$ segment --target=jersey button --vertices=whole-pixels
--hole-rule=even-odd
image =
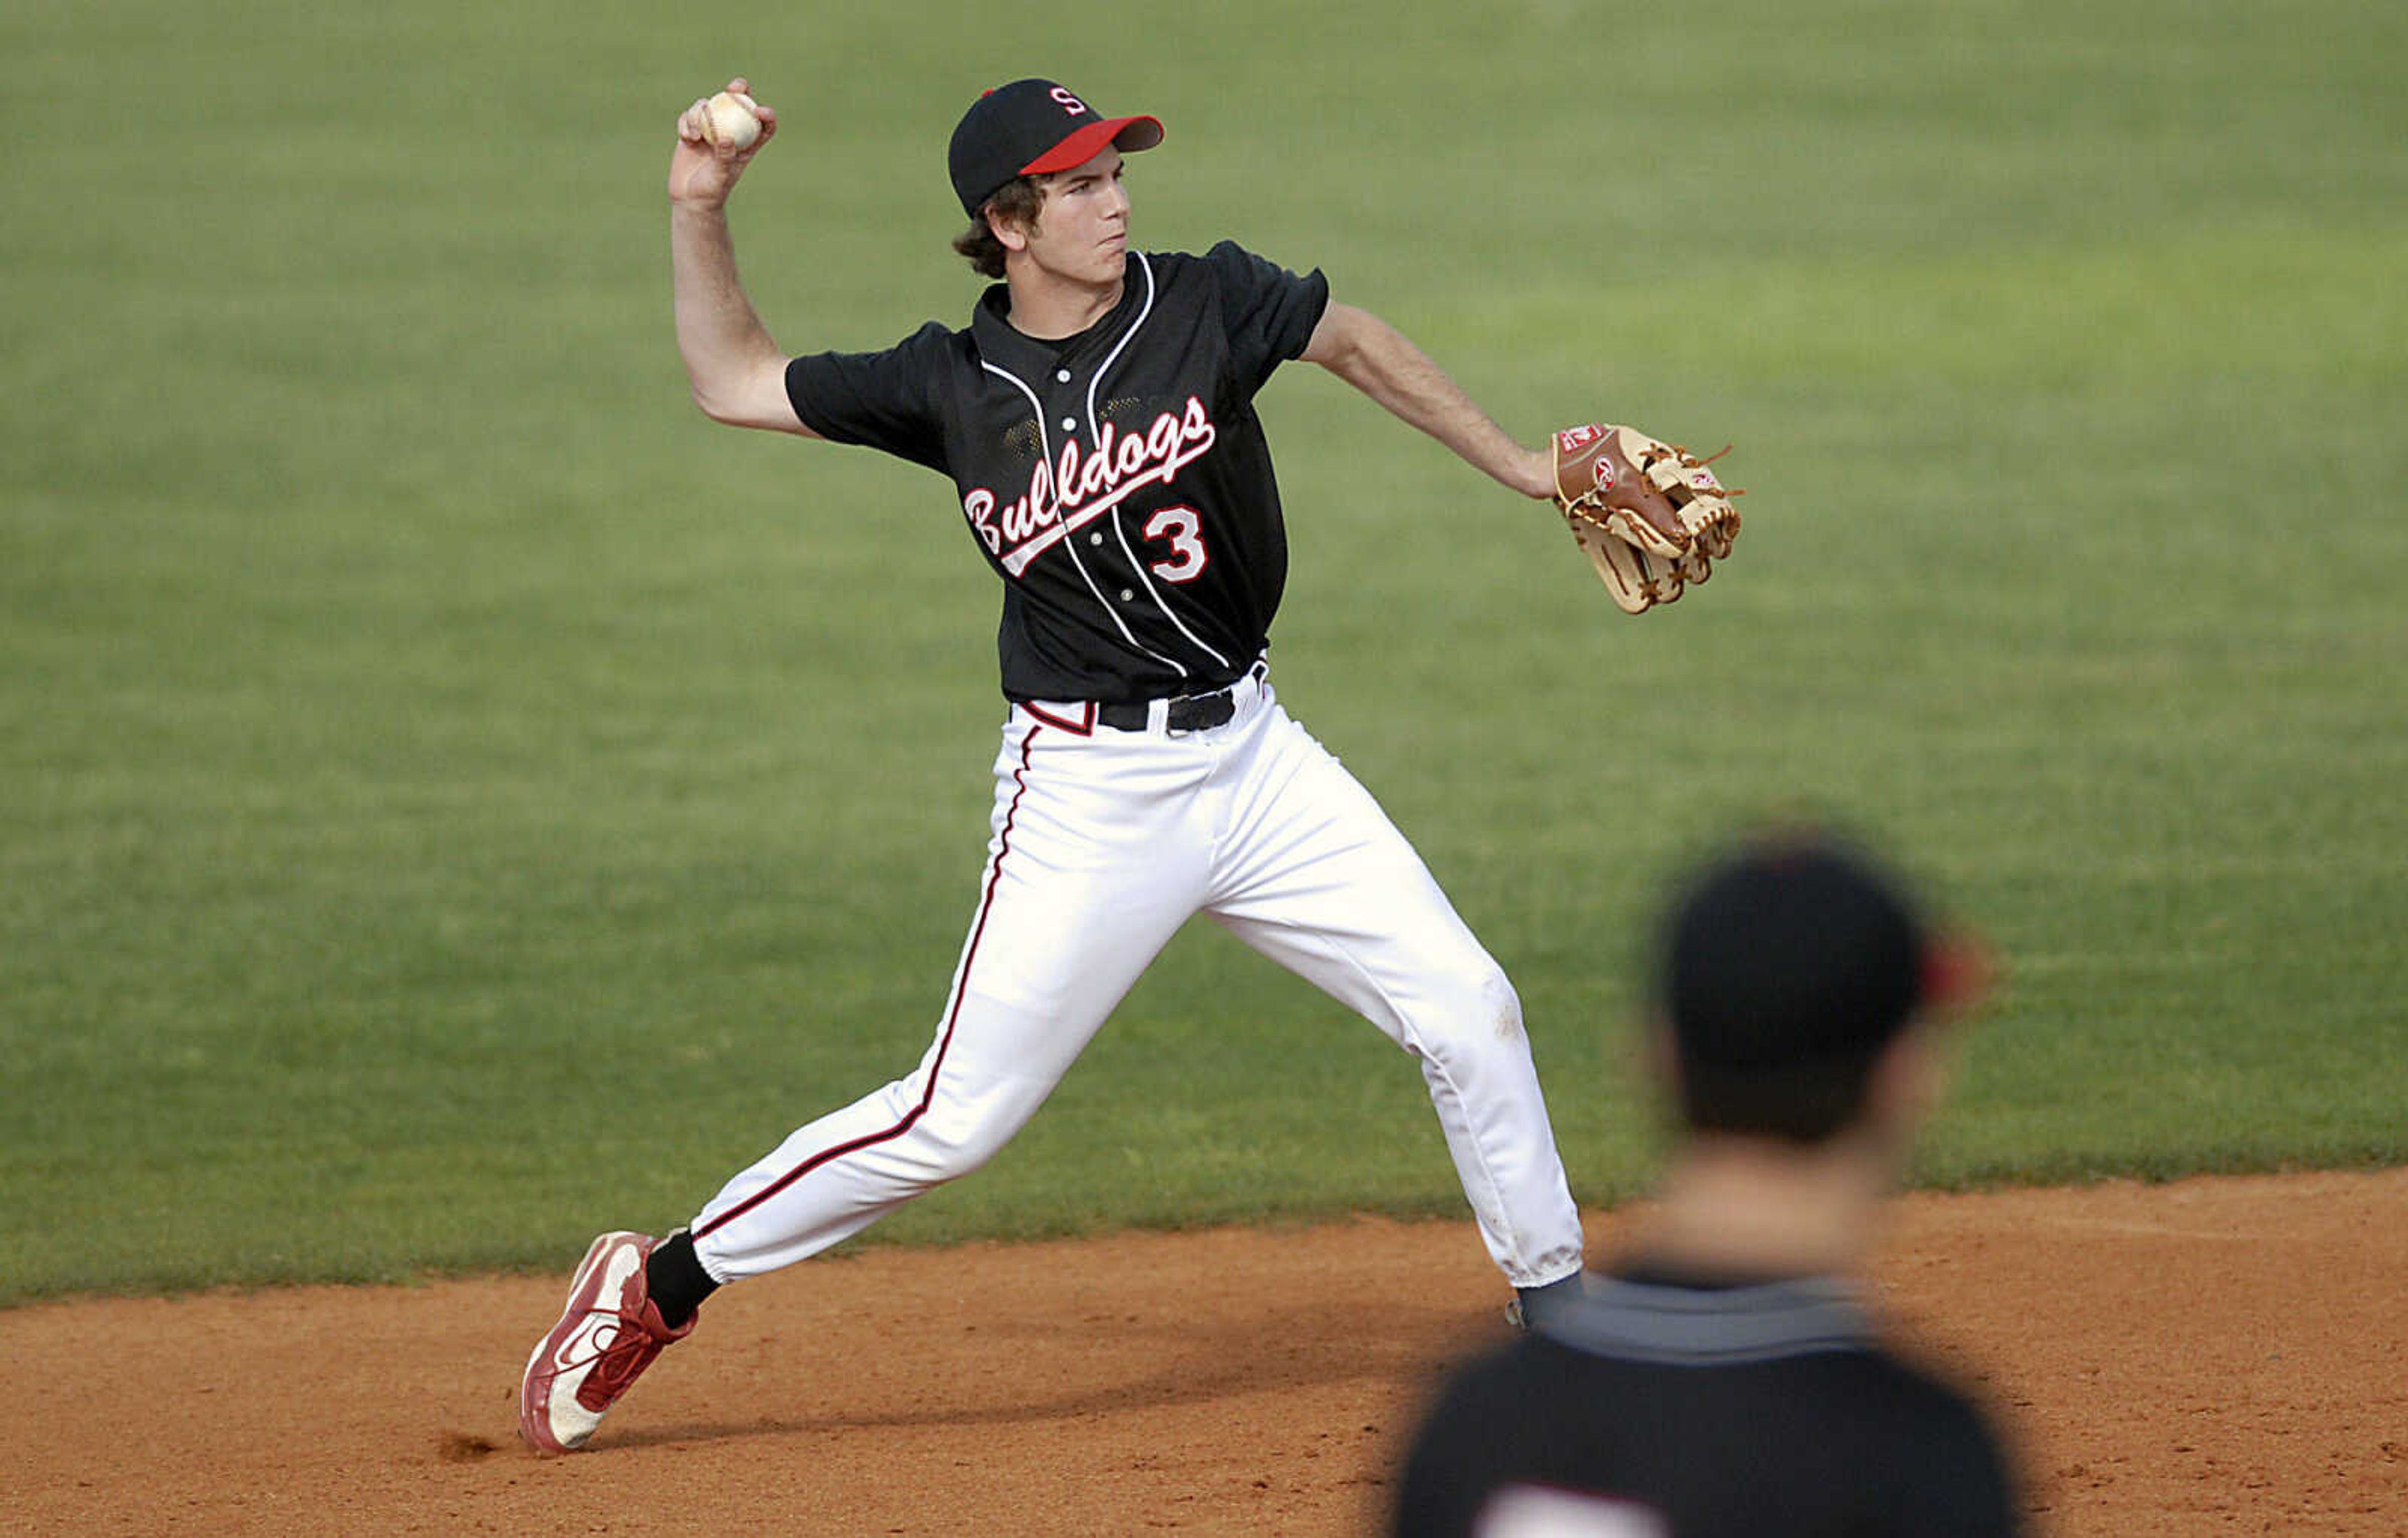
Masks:
[[[1103,534],[1099,533],[1091,533],[1091,545],[1099,547],[1103,542]]]
[[[1058,382],[1068,383],[1072,378],[1072,373],[1067,369],[1057,370],[1055,377]]]
[[[1063,431],[1068,432],[1076,431],[1076,418],[1067,417],[1062,420],[1061,426]]]
[[[1134,597],[1134,590],[1123,589],[1120,593],[1121,600],[1125,603],[1133,601]]]

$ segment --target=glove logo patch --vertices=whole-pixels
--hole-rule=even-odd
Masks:
[[[1559,449],[1566,454],[1572,454],[1602,437],[1604,429],[1600,426],[1592,424],[1568,428],[1558,431],[1556,437]]]

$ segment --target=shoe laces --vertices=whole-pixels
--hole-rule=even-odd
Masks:
[[[643,1372],[677,1334],[656,1334],[643,1316],[615,1309],[612,1313],[614,1324],[607,1345],[601,1346],[592,1369],[578,1397],[590,1403],[607,1407]]]

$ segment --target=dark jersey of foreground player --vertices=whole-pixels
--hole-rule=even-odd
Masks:
[[[1402,1538],[1556,1538],[1576,1533],[1599,1538],[1989,1538],[2018,1531],[2005,1462],[1994,1433],[1968,1399],[1883,1349],[1846,1282],[1816,1276],[1738,1286],[1642,1273],[1592,1282],[1592,1294],[1564,1318],[1456,1374],[1409,1457],[1393,1531]]]

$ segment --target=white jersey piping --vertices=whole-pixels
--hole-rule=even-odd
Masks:
[[[1092,449],[1101,448],[1100,426],[1095,406],[1103,377],[1149,318],[1155,298],[1155,285],[1150,263],[1141,252],[1136,257],[1146,282],[1145,299],[1139,315],[1093,374],[1086,396],[1086,418]],[[1183,623],[1162,597],[1153,580],[1147,565],[1128,543],[1126,527],[1115,510],[1111,520],[1115,536],[1148,596],[1164,617],[1192,644],[1213,658],[1225,669],[1231,665],[1229,660]]]

